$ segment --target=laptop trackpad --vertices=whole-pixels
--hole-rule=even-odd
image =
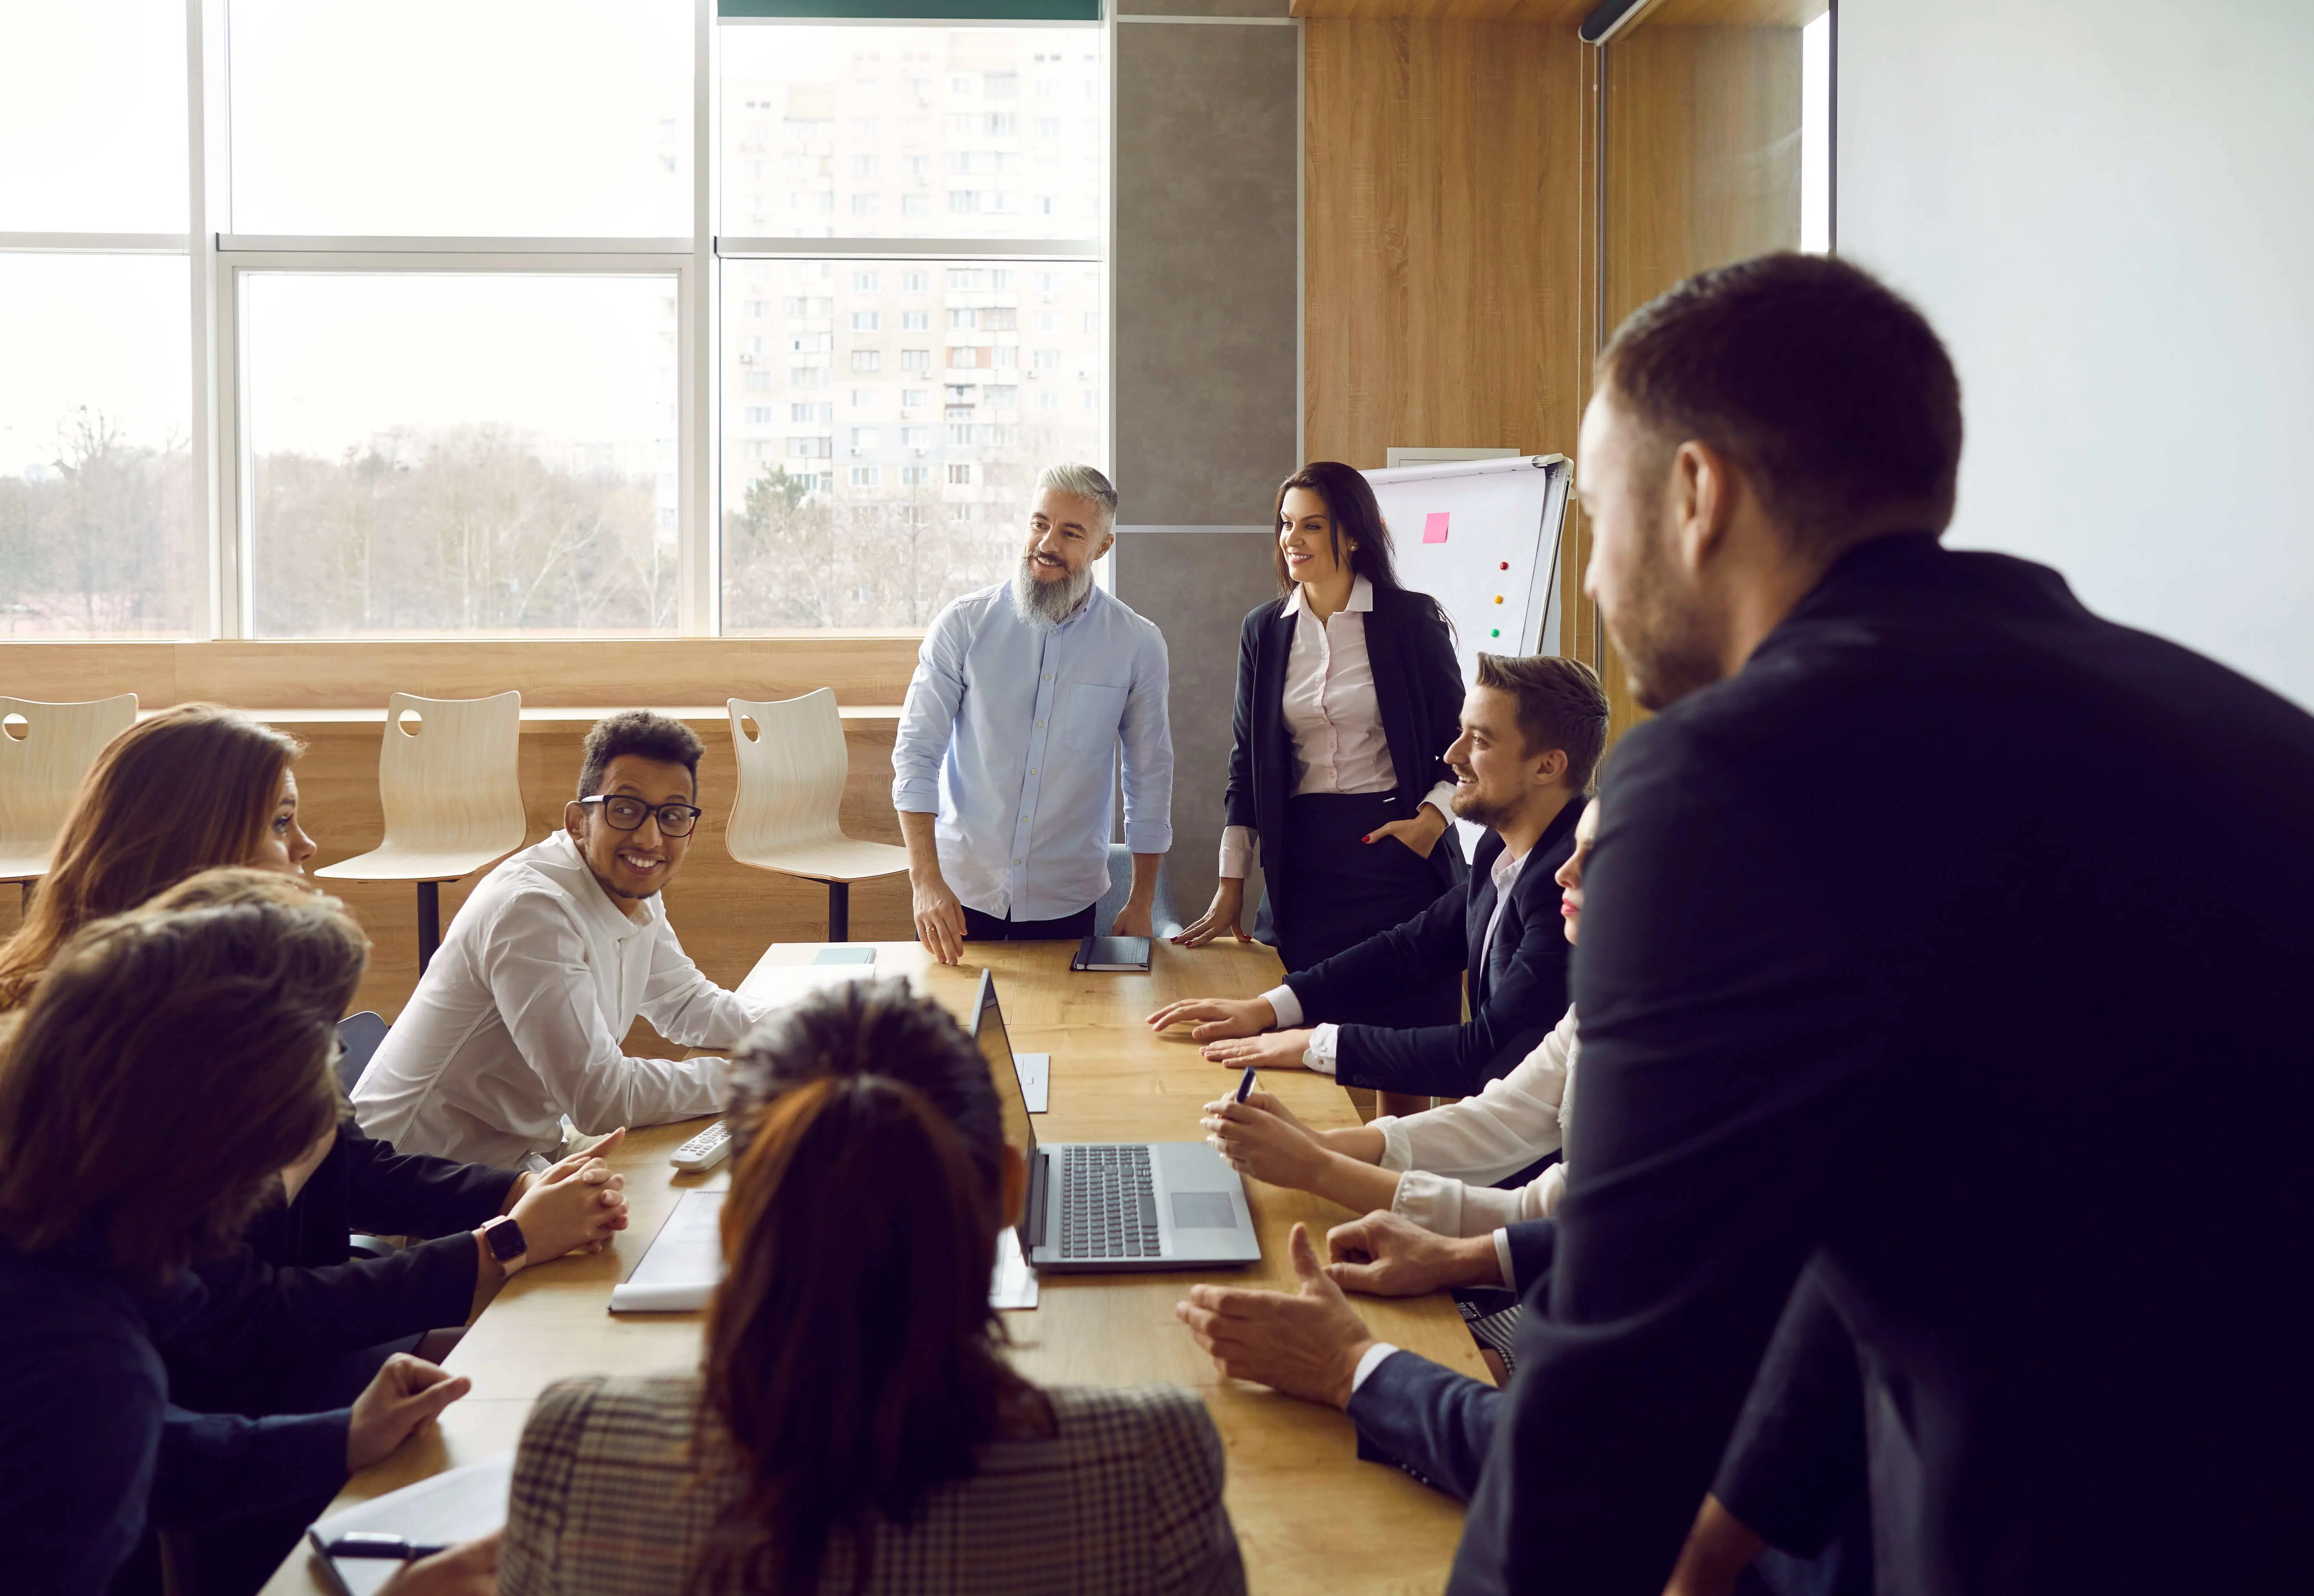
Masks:
[[[1176,1192],[1170,1194],[1172,1218],[1177,1229],[1235,1229],[1237,1225],[1232,1204],[1227,1193],[1220,1192]]]

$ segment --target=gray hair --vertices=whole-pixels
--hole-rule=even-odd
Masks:
[[[1075,463],[1048,466],[1040,472],[1036,486],[1038,495],[1049,490],[1092,500],[1101,507],[1103,531],[1113,527],[1118,503],[1118,494],[1104,473],[1091,466]]]

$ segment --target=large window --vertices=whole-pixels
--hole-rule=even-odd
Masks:
[[[181,0],[134,0],[117,7],[87,6],[74,0],[10,0],[0,11],[0,637],[184,636],[202,625],[207,573],[191,486],[190,286],[186,251],[188,178],[185,19]]]
[[[1038,468],[1057,459],[1107,463],[1106,278],[1097,242],[1106,232],[1108,72],[1100,32],[1089,28],[789,26],[729,27],[722,46],[721,605],[727,630],[921,627],[952,596],[1005,577],[1019,556],[1027,495]]]
[[[715,22],[711,0],[9,0],[0,24],[0,637],[629,634],[922,626],[941,602],[1008,570],[1035,467],[1060,457],[1107,463],[1107,64],[1099,26]]]

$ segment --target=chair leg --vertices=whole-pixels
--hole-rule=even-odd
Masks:
[[[439,883],[425,880],[417,884],[418,906],[419,968],[422,976],[439,946]]]
[[[22,913],[29,916],[31,911],[34,894],[34,881],[29,878],[20,882],[20,901]]]
[[[828,897],[828,930],[827,939],[831,942],[848,942],[849,883],[832,881],[827,883]]]

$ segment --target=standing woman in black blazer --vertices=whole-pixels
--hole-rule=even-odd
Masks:
[[[1458,735],[1464,685],[1446,619],[1435,599],[1400,586],[1392,566],[1391,538],[1370,484],[1357,470],[1338,462],[1314,462],[1281,484],[1275,516],[1279,597],[1250,613],[1242,625],[1219,883],[1210,909],[1175,939],[1194,948],[1227,930],[1243,941],[1244,877],[1258,845],[1272,904],[1281,958],[1288,971],[1303,970],[1414,915],[1454,885],[1466,870],[1450,818],[1454,780],[1442,756]],[[1462,1017],[1459,981],[1377,995],[1358,1020],[1400,1027],[1457,1023]]]

